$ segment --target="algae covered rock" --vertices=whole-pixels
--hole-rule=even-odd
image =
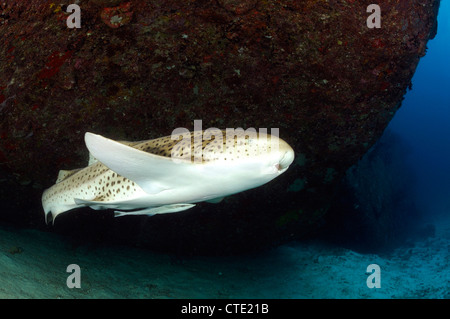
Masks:
[[[82,28],[67,28],[68,2],[6,0],[0,3],[0,174],[1,219],[22,225],[45,228],[40,199],[43,189],[53,184],[60,169],[72,169],[85,166],[88,156],[83,140],[84,132],[90,131],[118,140],[142,140],[168,135],[177,127],[192,129],[194,119],[202,119],[203,128],[279,128],[280,136],[294,148],[297,160],[288,172],[272,183],[228,198],[219,204],[203,204],[188,212],[161,216],[113,219],[111,212],[98,213],[90,210],[68,213],[50,229],[83,237],[127,242],[153,248],[190,252],[230,252],[265,247],[290,238],[299,238],[315,230],[327,211],[339,181],[347,170],[375,143],[400,105],[420,58],[425,54],[427,41],[435,34],[439,0],[379,1],[381,28],[369,27],[372,12],[367,10],[372,1],[259,0],[183,1],[162,0],[150,1],[87,1],[80,4]]]

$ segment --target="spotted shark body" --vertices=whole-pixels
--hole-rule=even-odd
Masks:
[[[263,185],[286,171],[294,158],[294,152],[287,143],[275,136],[261,133],[251,136],[241,133],[230,137],[223,131],[204,140],[204,131],[187,132],[181,140],[168,136],[140,142],[119,142],[91,133],[85,133],[85,143],[90,152],[91,158],[88,167],[71,171],[60,171],[56,184],[43,192],[42,203],[47,222],[52,221],[60,214],[76,208],[88,206],[95,210],[106,209],[115,209],[115,216],[132,215],[149,215],[178,212],[188,209],[203,201],[218,202],[223,197]]]

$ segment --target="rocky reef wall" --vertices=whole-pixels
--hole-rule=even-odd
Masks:
[[[0,219],[19,225],[67,233],[92,240],[114,240],[165,250],[199,253],[223,253],[262,248],[292,238],[300,238],[314,231],[327,213],[331,201],[344,174],[378,139],[400,105],[420,58],[425,54],[427,41],[435,35],[439,0],[381,0],[377,2],[381,10],[381,28],[369,28],[367,7],[375,1],[333,0],[252,0],[182,1],[166,0],[144,1],[96,0],[81,1],[81,28],[67,28],[69,1],[23,1],[5,0],[0,6]],[[46,226],[40,204],[40,193],[53,184],[60,169],[72,169],[85,166],[88,156],[83,140],[86,130],[115,139],[142,140],[168,135],[177,127],[193,128],[194,119],[201,119],[204,127],[280,128],[280,134],[296,151],[296,163],[277,180],[262,187],[233,196],[216,205],[205,203],[187,212],[151,217],[130,217],[115,220],[110,212],[95,212],[88,209],[60,216],[54,227]]]

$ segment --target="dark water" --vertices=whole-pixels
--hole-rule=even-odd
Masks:
[[[400,153],[404,167],[396,171],[383,171],[405,186],[401,197],[412,203],[419,213],[398,215],[396,222],[405,223],[417,217],[417,222],[430,225],[426,234],[410,234],[415,239],[399,245],[382,254],[362,252],[347,245],[340,245],[321,240],[289,244],[263,253],[234,257],[203,257],[183,258],[126,247],[108,246],[72,246],[57,235],[4,227],[0,228],[0,298],[450,298],[450,58],[450,1],[443,0],[440,8],[438,33],[435,39],[429,42],[427,55],[421,60],[413,80],[413,86],[379,144],[379,150],[386,161]],[[374,263],[380,267],[381,288],[369,288],[367,279],[370,273],[366,267]],[[67,281],[73,272],[65,271],[70,264],[80,265],[80,288],[68,288]]]
[[[412,152],[408,159],[408,163],[413,169],[419,180],[416,196],[417,202],[428,212],[431,217],[441,214],[450,214],[450,95],[450,4],[448,0],[442,0],[438,20],[438,34],[434,40],[429,41],[427,55],[420,62],[413,79],[413,88],[406,96],[402,107],[391,122],[389,127],[407,141],[412,146]]]

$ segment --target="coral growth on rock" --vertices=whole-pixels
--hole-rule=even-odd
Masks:
[[[326,213],[337,183],[348,169],[375,143],[399,106],[420,58],[425,54],[427,42],[435,32],[439,0],[380,0],[382,28],[367,28],[367,7],[372,1],[263,0],[175,1],[171,0],[133,1],[92,0],[81,3],[81,28],[68,29],[66,8],[70,1],[7,0],[0,3],[0,175],[1,219],[44,228],[38,194],[53,183],[59,170],[85,166],[88,155],[83,142],[83,132],[92,131],[114,139],[139,140],[169,135],[177,126],[192,129],[193,119],[201,119],[204,127],[280,128],[280,136],[292,145],[299,161],[280,179],[261,188],[231,197],[219,205],[205,204],[190,212],[142,219],[111,220],[111,215],[88,211],[62,217],[55,229],[75,232],[88,222],[104,236],[164,249],[203,252],[219,251],[226,252],[263,247],[290,238],[306,235]]]

